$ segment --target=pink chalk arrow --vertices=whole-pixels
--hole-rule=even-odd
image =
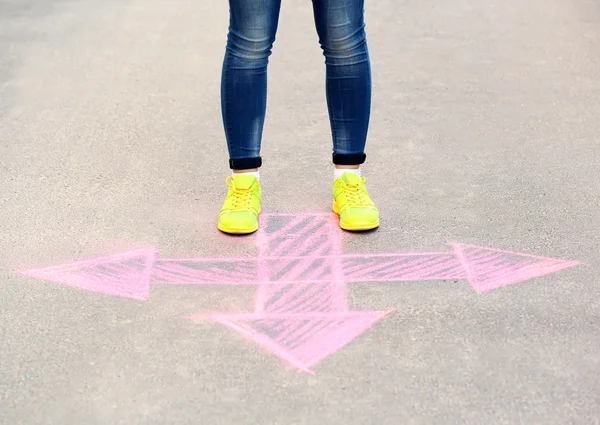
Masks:
[[[213,315],[212,319],[235,330],[259,344],[268,351],[277,355],[302,371],[313,373],[309,368],[348,344],[388,313],[380,311],[348,311],[346,288],[341,267],[339,230],[330,220],[330,215],[271,216],[258,235],[258,244],[260,252],[257,271],[260,284],[257,293],[254,314]],[[273,286],[272,281],[288,282]],[[300,283],[293,282],[300,278],[304,281]]]
[[[295,315],[261,314],[213,315],[212,319],[231,328],[261,345],[268,351],[282,358],[300,370],[309,373],[314,374],[309,368],[330,355],[342,348],[369,328],[389,312],[379,311],[362,311],[333,314],[306,313]]]
[[[380,311],[353,311],[348,308],[346,288],[348,282],[369,282],[465,279],[475,291],[481,292],[520,282],[578,265],[577,261],[556,259],[458,243],[452,244],[453,251],[437,252],[343,255],[341,251],[340,231],[331,214],[297,215],[262,215],[261,229],[257,234],[258,258],[156,259],[154,249],[145,249],[63,265],[25,271],[25,275],[99,293],[137,299],[147,299],[150,285],[181,284],[205,285],[220,284],[258,284],[254,312],[246,314],[214,314],[209,318],[239,332],[304,371],[349,343],[388,313]]]
[[[222,284],[283,285],[309,283],[350,282],[399,282],[406,281],[467,280],[478,293],[521,282],[579,265],[580,262],[514,252],[479,246],[455,243],[453,251],[437,252],[375,254],[296,256],[284,256],[278,257],[260,256],[256,259],[210,259],[157,260],[151,278],[151,284]],[[334,273],[342,274],[335,277]],[[273,288],[269,291],[279,291]]]
[[[580,262],[531,255],[464,244],[453,244],[456,255],[465,271],[466,278],[478,293],[553,273],[557,271],[579,265]]]
[[[155,251],[151,249],[142,249],[125,253],[70,263],[62,265],[24,271],[22,274],[39,279],[62,284],[84,290],[117,296],[143,300],[148,297],[150,275],[155,257]]]
[[[441,280],[463,279],[468,281],[474,290],[479,293],[553,273],[557,271],[578,265],[581,262],[544,257],[465,244],[453,243],[454,251],[450,252],[362,255],[348,255],[341,258],[346,280],[352,282],[367,282]]]

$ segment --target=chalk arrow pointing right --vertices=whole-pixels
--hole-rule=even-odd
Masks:
[[[553,273],[561,270],[579,265],[580,261],[565,260],[531,255],[470,245],[455,243],[453,245],[456,256],[463,266],[466,276],[473,289],[479,293]]]
[[[346,281],[363,282],[376,281],[380,282],[420,281],[466,279],[473,289],[479,293],[553,273],[580,264],[580,262],[532,255],[460,243],[453,243],[454,252],[416,253],[342,256],[342,264]]]

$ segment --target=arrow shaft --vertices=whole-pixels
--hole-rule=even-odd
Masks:
[[[313,283],[320,284],[339,282],[400,281],[465,279],[467,276],[462,264],[452,252],[432,253],[382,254],[368,255],[294,256],[286,257],[260,256],[256,259],[197,259],[157,260],[152,270],[151,284],[240,285],[266,285],[270,286]]]
[[[255,311],[263,313],[310,313],[342,311],[347,311],[346,292],[346,285],[342,282],[328,282],[322,283],[310,282],[301,284],[269,285],[261,285],[258,291],[255,306]]]
[[[416,254],[405,254],[399,255],[395,254],[374,256],[370,255],[349,257],[345,256],[342,260],[342,267],[347,281],[398,281],[433,280],[466,279],[466,273],[461,262],[451,251],[446,253]]]
[[[256,260],[227,259],[185,259],[183,260],[157,260],[154,265],[151,278],[151,284],[195,284],[199,285],[206,284],[256,284],[258,279],[257,266]]]
[[[346,283],[342,281],[341,252],[339,232],[332,225],[329,216],[317,215],[302,215],[280,220],[277,227],[277,218],[271,218],[275,225],[265,226],[264,230],[259,230],[258,243],[260,254],[258,262],[262,282],[282,282],[300,280],[307,282],[281,285],[261,284],[256,294],[255,311],[270,313],[299,313],[347,311]],[[329,256],[322,255],[325,253],[334,254]]]

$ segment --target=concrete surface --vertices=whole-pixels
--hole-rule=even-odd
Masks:
[[[382,227],[374,233],[343,236],[345,253],[440,250],[451,240],[584,262],[580,266],[480,295],[463,282],[368,283],[350,286],[353,307],[398,310],[315,368],[316,376],[290,371],[282,361],[222,326],[185,320],[185,314],[244,309],[251,301],[251,287],[159,287],[145,303],[90,293],[21,276],[15,270],[57,264],[154,245],[166,256],[240,256],[255,253],[254,238],[230,238],[217,232],[215,222],[226,188],[227,160],[219,107],[219,78],[228,19],[225,1],[176,0],[0,0],[0,423],[11,425],[56,424],[445,424],[600,424],[600,252],[600,145],[600,4],[590,0],[367,0],[366,15],[374,78],[373,110],[365,170],[371,194],[382,211]],[[270,212],[316,212],[330,209],[331,147],[324,92],[324,67],[312,21],[310,0],[285,0],[270,69],[268,115],[264,137],[264,210]]]

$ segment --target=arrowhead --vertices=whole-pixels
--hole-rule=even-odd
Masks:
[[[456,255],[462,264],[466,273],[468,281],[477,292],[483,292],[545,275],[581,264],[577,261],[574,261],[543,257],[464,244],[452,244]]]
[[[349,343],[390,312],[374,311],[344,312],[343,313],[280,315],[241,314],[237,315],[213,315],[212,319],[229,327],[248,337],[301,370],[309,373],[314,374],[309,368],[323,359],[334,353]]]
[[[155,251],[151,249],[142,249],[125,253],[61,265],[21,272],[24,275],[81,289],[116,296],[142,300],[146,299],[149,293],[149,280],[155,258]]]

